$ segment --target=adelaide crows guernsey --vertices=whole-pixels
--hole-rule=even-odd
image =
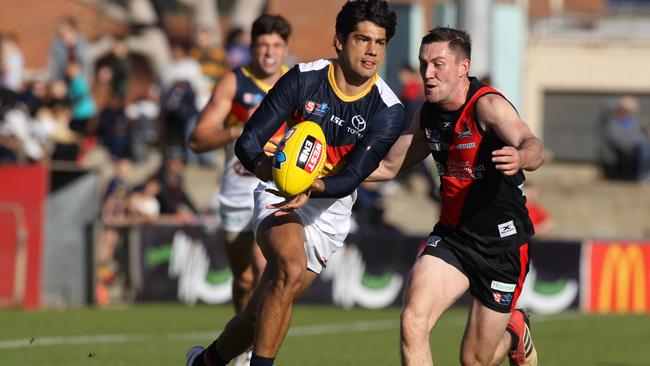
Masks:
[[[253,191],[260,181],[253,175],[245,170],[235,155],[233,150],[236,143],[232,142],[225,146],[225,166],[219,194],[220,203],[235,207],[253,207]],[[242,126],[248,121],[251,111],[258,106],[271,88],[271,85],[266,84],[254,76],[247,67],[243,66],[234,70],[236,77],[236,92],[230,112],[226,119],[224,128],[236,126]],[[273,137],[280,139],[284,131],[283,125],[276,132]],[[282,66],[283,75],[288,69],[286,66]]]
[[[262,146],[286,119],[288,127],[305,120],[312,121],[320,125],[325,135],[327,147],[327,158],[324,170],[325,191],[311,197],[343,197],[352,193],[361,182],[376,169],[379,163],[405,127],[405,115],[404,108],[395,94],[379,76],[375,74],[372,85],[357,95],[351,96],[344,95],[336,84],[334,76],[335,60],[323,59],[314,62],[299,64],[286,73],[274,86],[246,125],[244,132],[237,142],[236,149],[237,155],[248,170],[253,171],[253,161],[263,154]]]
[[[466,102],[460,109],[450,112],[443,111],[436,104],[428,103],[423,104],[420,123],[428,145],[436,162],[441,182],[440,190],[442,201],[440,220],[434,229],[434,234],[469,245],[486,254],[499,254],[526,242],[534,232],[525,205],[524,184],[525,178],[522,170],[511,176],[506,176],[496,169],[492,160],[492,151],[502,148],[506,144],[492,131],[485,131],[478,122],[475,108],[477,100],[482,96],[492,93],[500,94],[494,89],[484,86],[475,78],[470,78],[471,82]]]

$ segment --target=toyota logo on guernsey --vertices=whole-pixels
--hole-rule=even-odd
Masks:
[[[355,115],[354,117],[353,115],[351,122],[352,122],[352,126],[359,132],[365,130],[366,126],[366,122],[362,116],[360,115]]]

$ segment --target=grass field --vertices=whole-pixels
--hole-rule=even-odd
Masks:
[[[0,311],[0,365],[67,365],[184,365],[184,353],[189,346],[197,344],[207,345],[230,317],[232,310],[229,306],[193,306],[155,304],[104,310],[90,308],[60,311]],[[370,310],[358,309],[347,311],[327,306],[299,305],[294,313],[292,329],[286,339],[276,364],[285,366],[332,365],[398,365],[398,309]],[[573,311],[553,316],[534,316],[532,330],[542,366],[561,365],[650,365],[650,316],[586,316]],[[437,365],[457,365],[459,343],[465,321],[466,309],[458,308],[446,313],[432,334],[431,343]]]

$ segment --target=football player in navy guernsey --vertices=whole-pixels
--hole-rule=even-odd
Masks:
[[[274,84],[288,69],[283,63],[288,54],[291,25],[282,16],[263,14],[254,21],[251,28],[251,48],[252,58],[250,64],[237,68],[223,76],[216,86],[210,100],[201,113],[197,126],[190,136],[189,145],[196,153],[225,147],[225,166],[217,198],[218,210],[222,224],[220,233],[223,237],[229,265],[233,274],[232,295],[236,312],[241,312],[248,301],[263,270],[266,262],[254,239],[252,224],[254,203],[253,192],[260,180],[244,168],[235,155],[234,150],[235,141],[241,135],[244,125]],[[233,365],[247,364],[251,352],[246,352],[233,361]],[[282,138],[283,126],[276,133],[275,139]]]
[[[349,231],[351,211],[357,186],[375,170],[405,128],[405,111],[398,98],[377,73],[383,61],[388,41],[395,34],[396,16],[385,0],[359,0],[347,2],[337,15],[334,42],[337,58],[297,64],[278,81],[249,120],[236,144],[235,151],[243,166],[262,181],[255,191],[254,233],[267,262],[259,283],[243,312],[231,319],[218,339],[205,349],[194,347],[187,354],[187,365],[223,365],[254,343],[251,366],[272,365],[290,324],[293,304],[315,280],[333,253],[341,247]],[[288,128],[304,120],[313,121],[320,125],[326,137],[327,159],[321,177],[305,192],[293,197],[279,197],[272,181],[272,160],[264,152],[264,146],[285,120]]]
[[[401,319],[401,352],[403,365],[433,365],[428,335],[440,317],[467,290],[473,298],[461,346],[461,365],[497,365],[508,356],[511,365],[537,365],[537,355],[531,339],[527,313],[514,308],[521,291],[529,265],[528,241],[534,231],[525,206],[524,175],[521,170],[535,170],[543,164],[545,156],[542,144],[533,134],[504,96],[494,89],[483,85],[475,78],[469,77],[471,46],[469,35],[461,30],[437,27],[423,37],[419,54],[420,69],[426,101],[406,132],[397,141],[370,180],[384,180],[432,154],[436,162],[441,182],[442,205],[439,221],[428,238],[423,252],[414,265],[405,291]]]

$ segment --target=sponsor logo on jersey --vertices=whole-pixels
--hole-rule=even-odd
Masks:
[[[330,121],[339,126],[343,126],[345,124],[345,120],[341,119],[341,118],[334,115],[333,114],[330,118]]]
[[[513,220],[509,221],[498,225],[499,234],[501,238],[502,238],[513,235],[517,233]]]
[[[428,237],[426,243],[427,246],[437,247],[438,243],[441,241],[441,237],[433,235],[432,235]]]
[[[323,116],[326,114],[329,108],[327,103],[320,103],[322,104],[317,104],[316,108],[313,113],[314,115],[322,117]]]
[[[452,122],[446,121],[442,121],[442,127],[440,128],[445,129],[447,129],[451,127],[452,126]]]
[[[493,291],[493,298],[496,303],[500,305],[508,305],[511,303],[513,296],[511,293],[502,293],[495,291]]]
[[[476,144],[473,142],[469,143],[458,144],[457,147],[458,150],[471,149],[476,147]]]
[[[247,104],[252,105],[260,104],[264,96],[262,94],[256,93],[244,93],[242,97],[242,100]]]
[[[360,115],[357,115],[353,116],[351,121],[354,128],[360,132],[365,130],[367,124],[366,123],[365,119]]]
[[[328,104],[326,103],[317,103],[313,101],[307,101],[305,104],[305,110],[307,114],[313,114],[321,117],[325,115],[329,108]]]
[[[513,284],[505,283],[499,281],[493,280],[491,283],[491,287],[492,289],[504,292],[514,292],[517,284]]]
[[[484,178],[483,173],[485,170],[485,164],[480,164],[473,166],[469,161],[463,160],[448,160],[446,166],[446,176],[457,179],[471,179],[475,180]]]
[[[305,111],[308,113],[312,113],[315,107],[316,103],[312,101],[307,101],[305,104]]]
[[[352,117],[351,121],[352,127],[347,127],[347,131],[352,135],[357,135],[360,137],[358,138],[363,138],[363,134],[361,132],[365,130],[367,126],[367,123],[364,118],[360,115],[356,115]],[[343,122],[338,126],[342,126],[342,124],[346,122],[345,121],[341,121]]]

